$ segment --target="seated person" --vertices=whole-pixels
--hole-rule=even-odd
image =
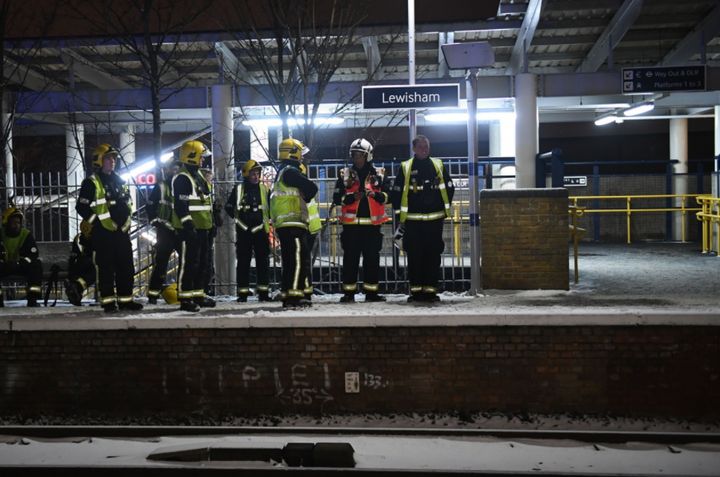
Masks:
[[[31,232],[23,226],[24,217],[21,211],[12,206],[5,210],[2,216],[2,228],[0,234],[3,250],[0,260],[0,278],[12,275],[24,276],[27,282],[27,307],[39,307],[37,299],[41,296],[42,264],[40,260],[36,242]],[[0,306],[4,305],[0,297]]]
[[[92,225],[83,220],[80,226],[81,232],[77,234],[73,241],[71,253],[68,264],[68,278],[65,282],[65,291],[70,303],[76,306],[81,306],[81,301],[84,293],[90,286],[94,285],[96,277],[96,271],[93,259],[93,252],[91,240]]]

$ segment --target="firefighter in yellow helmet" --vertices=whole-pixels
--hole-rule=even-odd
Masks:
[[[280,168],[276,177],[270,199],[271,219],[281,242],[282,274],[281,294],[284,307],[293,307],[308,306],[312,303],[304,297],[305,280],[309,272],[307,256],[310,252],[307,242],[309,225],[308,203],[314,198],[318,190],[317,186],[300,171],[302,156],[309,150],[297,139],[288,138],[282,140],[279,147]]]
[[[109,144],[101,144],[92,152],[92,174],[82,182],[76,207],[78,214],[86,221],[92,225],[91,241],[94,252],[94,261],[97,272],[97,284],[101,306],[107,314],[121,310],[135,311],[143,309],[143,305],[133,300],[134,268],[132,245],[129,234],[133,207],[130,193],[127,184],[115,171],[119,152]]]
[[[236,269],[238,302],[246,302],[248,297],[251,293],[249,280],[250,264],[253,252],[255,256],[257,283],[256,290],[259,301],[270,301],[269,292],[269,212],[269,200],[267,187],[261,181],[262,166],[256,160],[250,159],[244,165],[242,169],[243,181],[235,185],[225,205],[225,209],[229,216],[233,218],[236,226],[236,252],[237,264]]]
[[[37,301],[41,293],[42,265],[39,256],[37,245],[31,232],[23,226],[24,217],[21,211],[11,205],[2,214],[2,227],[0,231],[0,278],[10,275],[20,275],[25,277],[27,282],[27,307],[38,307]],[[2,293],[0,289],[0,306],[4,306]]]
[[[212,186],[199,171],[204,157],[208,157],[210,153],[202,142],[194,140],[183,143],[179,152],[180,169],[172,180],[173,211],[172,224],[177,234],[179,261],[178,284],[178,296],[181,310],[195,312],[201,307],[214,307],[216,302],[205,294],[205,286],[209,280],[210,267],[209,258],[210,235],[213,224],[213,209]]]

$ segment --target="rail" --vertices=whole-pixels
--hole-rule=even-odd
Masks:
[[[696,213],[696,217],[702,224],[702,253],[707,254],[713,251],[712,249],[713,235],[715,235],[716,243],[715,252],[716,256],[720,257],[720,198],[707,195],[702,195],[695,198],[702,209]]]
[[[584,214],[622,213],[626,214],[627,243],[632,244],[631,231],[631,219],[633,214],[644,213],[661,212],[680,213],[682,217],[681,226],[681,240],[686,242],[686,217],[689,212],[695,212],[703,210],[699,207],[688,207],[688,200],[697,199],[702,194],[654,194],[650,195],[620,195],[572,196],[569,198],[573,207],[578,207],[581,201],[612,201],[625,200],[625,208],[615,208],[611,207],[605,208],[584,208]],[[648,207],[633,208],[632,200],[653,200],[655,199],[678,199],[681,206]]]

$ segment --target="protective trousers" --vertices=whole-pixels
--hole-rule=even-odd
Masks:
[[[307,239],[308,235],[307,230],[297,227],[284,227],[277,230],[281,246],[282,268],[282,278],[281,289],[285,297],[290,298],[304,298],[304,289],[308,273],[307,266],[309,262],[308,256],[309,252],[307,245]]]
[[[208,251],[209,243],[209,237],[208,230],[195,230],[194,234],[189,235],[182,231],[178,232],[178,252],[179,256],[178,289],[178,297],[182,300],[192,299],[197,297],[201,299],[204,295],[204,287],[207,283],[209,275]]]
[[[155,251],[153,259],[153,270],[150,278],[148,292],[148,297],[159,297],[166,280],[169,260],[176,246],[176,241],[175,232],[163,226],[160,226],[156,228],[156,234],[157,240],[155,246]]]
[[[422,293],[437,293],[440,272],[441,256],[444,249],[443,232],[444,219],[428,221],[405,221],[405,233],[403,239],[403,247],[407,255],[409,285],[411,294]]]
[[[129,235],[125,232],[119,231],[110,231],[98,225],[93,231],[91,238],[94,252],[93,257],[97,273],[97,285],[99,292],[101,304],[105,305],[114,302],[118,299],[131,299],[133,294],[134,276],[134,264],[132,250],[132,246]]]
[[[96,279],[96,270],[92,258],[84,254],[83,253],[70,261],[68,271],[68,280],[78,283],[82,288],[82,292],[94,284]]]
[[[363,288],[367,291],[376,292],[379,281],[379,263],[383,237],[380,225],[344,225],[341,234],[341,242],[344,254],[342,276],[344,292],[352,293],[356,291],[356,285],[359,269],[361,255],[363,262]]]
[[[307,252],[304,256],[305,262],[305,268],[307,273],[303,288],[304,294],[306,299],[311,299],[314,290],[312,273],[313,269],[313,253],[318,233],[311,234],[308,230],[306,237]]]
[[[25,277],[27,284],[26,290],[27,292],[27,296],[37,298],[41,296],[42,266],[42,262],[39,260],[34,260],[29,263],[23,259],[18,262],[11,265],[0,261],[0,278],[11,275],[17,275]]]
[[[249,295],[250,273],[251,258],[254,252],[257,279],[256,283],[259,290],[267,291],[269,284],[269,242],[268,235],[263,229],[253,233],[248,230],[243,230],[238,227],[236,229],[236,252],[237,264],[236,271],[238,295]]]

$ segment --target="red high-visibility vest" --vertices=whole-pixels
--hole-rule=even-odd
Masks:
[[[341,223],[346,224],[375,225],[380,225],[390,220],[385,211],[385,204],[381,204],[374,200],[366,196],[363,198],[368,201],[370,217],[357,217],[357,212],[360,204],[360,200],[356,200],[350,204],[343,204],[341,207],[341,215],[340,219]],[[364,185],[365,193],[382,193],[380,186],[374,187],[370,181],[366,180]],[[359,181],[354,181],[352,185],[346,189],[346,195],[353,194],[360,191],[360,185]],[[368,178],[372,177],[370,174]]]

